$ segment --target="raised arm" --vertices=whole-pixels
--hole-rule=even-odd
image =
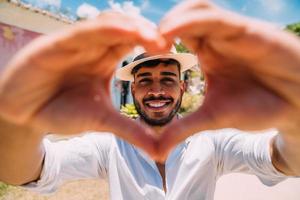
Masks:
[[[32,130],[30,127],[17,125],[0,118],[0,180],[9,184],[16,185],[20,185],[38,179],[41,171],[44,154],[44,150],[41,141],[45,134],[38,133]]]
[[[292,176],[300,176],[300,130],[299,123],[294,126],[281,129],[281,133],[274,138],[271,149],[272,157],[272,161],[275,167],[280,171],[287,175]]]
[[[244,17],[219,8],[208,1],[194,1],[190,0],[182,3],[169,12],[161,22],[160,29],[163,35],[171,41],[176,37],[180,37],[184,43],[188,47],[198,55],[207,83],[206,94],[203,104],[197,112],[170,126],[162,139],[161,151],[167,152],[175,144],[198,131],[231,127],[246,130],[257,130],[275,127],[279,129],[281,133],[276,139],[272,149],[273,155],[273,162],[278,169],[287,174],[300,175],[300,129],[299,125],[300,113],[300,39],[267,23]],[[172,130],[177,130],[175,134]]]
[[[129,16],[124,14],[112,12],[104,12],[96,19],[79,23],[68,29],[52,35],[40,37],[19,52],[2,71],[0,79],[0,180],[9,183],[19,185],[37,179],[41,171],[44,152],[41,141],[47,131],[62,134],[72,134],[87,130],[108,131],[113,133],[144,149],[150,153],[154,151],[154,141],[149,130],[127,118],[123,117],[113,108],[110,98],[110,82],[119,61],[137,44],[143,45],[149,51],[159,51],[164,44],[153,24],[140,16]]]

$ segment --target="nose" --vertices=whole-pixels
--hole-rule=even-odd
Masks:
[[[153,91],[155,90],[150,90],[148,93],[148,95],[154,96],[158,96],[165,95],[165,92],[161,90]]]
[[[161,87],[160,83],[154,83],[148,92],[148,95],[158,96],[165,95],[165,91],[161,89],[163,88]]]

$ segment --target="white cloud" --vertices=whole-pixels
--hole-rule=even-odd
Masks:
[[[82,4],[78,7],[76,12],[77,16],[81,18],[88,19],[97,17],[100,13],[100,11],[95,7],[87,3],[84,3]]]
[[[115,0],[109,0],[108,2],[111,9],[119,12],[127,13],[135,15],[140,15],[141,11],[141,8],[137,6],[135,6],[133,1],[125,1],[121,3],[115,2],[113,1]]]
[[[123,3],[123,7],[125,11],[130,12],[133,14],[137,14],[139,15],[141,11],[139,7],[135,6],[133,2],[131,1],[126,1],[124,2]]]

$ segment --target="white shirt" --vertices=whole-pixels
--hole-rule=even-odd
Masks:
[[[254,174],[265,184],[271,186],[287,178],[275,169],[272,164],[270,156],[270,142],[276,133],[275,129],[263,134],[247,134],[238,130],[232,129],[222,129],[224,130],[208,131],[197,134],[189,138],[184,142],[178,145],[169,156],[165,165],[167,193],[163,189],[163,182],[158,169],[154,161],[149,158],[147,154],[130,144],[108,133],[93,133],[66,141],[62,141],[53,143],[46,139],[44,141],[46,154],[43,168],[40,180],[29,184],[23,187],[42,193],[53,193],[64,181],[92,178],[104,178],[108,179],[110,190],[110,200],[161,200],[165,199],[174,200],[213,200],[217,178],[223,175],[232,172],[241,172]]]

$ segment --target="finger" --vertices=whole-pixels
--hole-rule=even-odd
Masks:
[[[161,45],[163,46],[164,41],[158,32],[155,24],[149,21],[141,16],[135,15],[137,16],[128,15],[116,12],[103,12],[98,18],[85,22],[78,24],[74,30],[69,32],[70,33],[65,33],[66,37],[74,34],[73,31],[76,33],[77,43],[74,44],[89,46],[89,44],[100,44],[109,46],[113,46],[119,44],[139,43],[149,48],[157,48]],[[89,36],[87,39],[87,32]]]
[[[130,52],[131,52],[134,46],[132,45],[115,45],[117,46],[112,46],[106,50],[108,51],[100,57],[99,57],[97,61],[90,66],[93,66],[93,70],[88,69],[86,73],[91,73],[100,77],[102,77],[103,80],[107,82],[109,87],[110,87],[109,83],[117,67],[121,60],[125,59],[126,55]],[[83,68],[85,68],[84,65]]]
[[[190,14],[195,15],[195,13],[199,13],[201,17],[201,12],[206,12],[211,9],[215,7],[207,1],[193,1],[189,0],[191,1],[183,1],[185,2],[179,4],[166,14],[160,22],[159,27],[160,32],[167,38],[171,38],[175,36],[181,36],[175,33],[176,28],[178,29],[189,22],[189,16]],[[180,18],[177,17],[180,16]]]
[[[260,73],[261,72],[287,79],[297,80],[299,76],[299,69],[298,65],[300,56],[298,52],[300,52],[300,43],[298,39],[291,35],[280,30],[272,24],[267,23],[251,19],[214,7],[206,7],[200,8],[188,7],[190,8],[181,9],[180,12],[172,12],[164,18],[160,26],[160,30],[165,37],[171,40],[178,36],[184,41],[188,41],[187,46],[195,52],[198,52],[204,40],[223,60],[233,60],[243,62],[234,64],[237,65],[241,64],[256,70]],[[174,15],[181,16],[179,20],[174,20]],[[257,44],[263,44],[258,47]]]
[[[173,34],[178,35],[183,30],[182,34],[186,34],[190,31],[192,32],[191,36],[182,35],[182,42],[190,49],[198,54],[201,58],[205,57],[205,54],[211,54],[212,51],[220,57],[222,57],[224,62],[229,61],[227,62],[233,66],[242,66],[247,67],[257,74],[261,74],[262,73],[269,76],[271,75],[279,78],[298,82],[299,78],[300,48],[300,43],[299,39],[287,33],[280,30],[263,26],[252,24],[247,24],[247,21],[241,26],[224,21],[223,25],[228,27],[222,27],[222,25],[218,25],[218,21],[213,21],[209,22],[215,25],[206,27],[205,24],[198,24],[201,29],[198,33],[192,25],[190,29],[187,27],[181,27],[178,33],[175,29]],[[211,34],[209,33],[213,32],[217,29],[208,30],[205,34],[203,31],[207,28],[209,29],[215,26],[224,31],[228,29],[227,36],[224,32],[223,36],[221,30]],[[215,34],[219,34],[218,36],[214,37]],[[258,46],[257,44],[262,44]]]
[[[300,106],[300,101],[299,103],[300,96],[300,92],[299,81],[298,79],[298,83],[290,80],[279,78],[281,77],[276,77],[268,76],[267,74],[263,73],[261,73],[258,77],[261,82],[271,88],[275,88],[272,90],[276,91],[277,95],[282,99],[289,103],[289,104],[293,105],[299,108]],[[294,109],[294,107],[292,106],[291,105],[290,109]],[[297,110],[292,110],[295,111]]]
[[[181,38],[185,38],[186,37],[191,38],[195,37],[199,38],[209,36],[215,38],[223,38],[234,37],[243,33],[245,28],[240,21],[231,19],[233,17],[229,17],[227,13],[219,13],[210,10],[206,10],[201,12],[197,11],[193,11],[186,14],[177,20],[164,19],[166,20],[160,25],[160,30],[164,37],[169,38],[173,38],[177,36]]]
[[[211,1],[207,0],[187,0],[178,4],[165,14],[160,23],[161,24],[165,21],[167,21],[173,17],[179,14],[184,14],[187,12],[185,11],[190,11],[199,9],[203,10],[208,9],[212,9],[216,7]]]
[[[95,60],[100,56],[105,53],[110,46],[135,44],[133,45],[141,45],[152,51],[159,50],[164,47],[164,40],[152,23],[141,17],[133,17],[118,13],[108,13],[110,14],[101,15],[98,19],[90,20],[76,24],[70,28],[57,32],[48,36],[40,37],[18,53],[18,60],[28,59],[27,60],[35,61],[35,65],[42,65],[47,68],[64,70],[77,64],[84,64],[89,63]],[[60,61],[64,59],[64,63]]]
[[[216,129],[217,127],[216,123],[214,118],[208,110],[206,110],[205,106],[201,107],[200,107],[198,111],[186,117],[168,125],[164,131],[164,132],[159,140],[158,151],[160,156],[158,159],[159,161],[163,161],[168,155],[171,150],[178,144],[194,134],[200,132],[200,131]]]
[[[54,98],[38,110],[31,118],[27,119],[26,124],[41,132],[52,132],[66,135],[79,133],[83,131],[89,130],[114,133],[118,136],[131,142],[142,148],[151,154],[155,154],[155,141],[151,133],[148,129],[144,129],[141,125],[137,124],[133,121],[121,116],[118,111],[116,111],[112,104],[108,93],[105,88],[108,88],[107,83],[103,83],[101,80],[97,83],[84,83],[80,84],[75,88],[71,88],[65,91],[61,94],[57,94],[56,98]]]
[[[257,76],[262,76],[260,75],[276,77],[280,79],[285,79],[291,81],[299,82],[300,70],[299,66],[300,60],[300,42],[298,38],[295,38],[287,33],[283,32],[280,30],[275,30],[273,33],[253,34],[244,35],[243,37],[237,38],[233,41],[229,41],[223,42],[216,40],[210,42],[211,47],[217,52],[221,55],[226,55],[227,59],[243,61],[244,66],[248,67]],[[258,46],[257,44],[262,44]]]
[[[186,1],[170,12],[164,17],[160,24],[160,30],[163,35],[167,37],[182,36],[196,37],[200,37],[207,36],[216,38],[233,37],[240,34],[240,33],[244,33],[246,28],[245,24],[256,24],[252,27],[265,27],[265,29],[272,29],[270,32],[275,29],[274,25],[256,20],[250,19],[220,8],[210,3],[206,2],[190,1]],[[177,19],[176,15],[181,17]]]
[[[120,114],[119,112],[110,110],[112,111],[105,118],[105,119],[99,121],[99,127],[101,131],[108,131],[113,133],[117,136],[138,147],[142,149],[148,153],[152,157],[156,155],[157,153],[157,140],[154,132],[148,127],[142,125],[142,124],[138,123],[133,120],[121,115]]]

